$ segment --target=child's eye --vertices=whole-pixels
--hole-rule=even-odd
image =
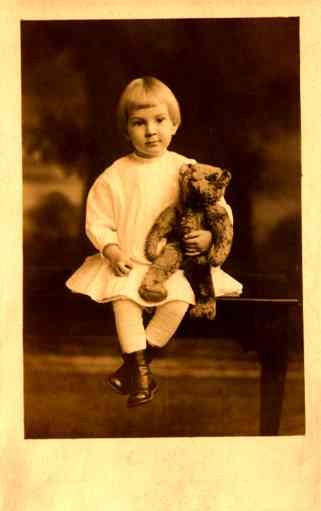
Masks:
[[[133,120],[131,123],[132,126],[141,126],[143,123],[143,121],[141,120],[136,119],[138,120]]]
[[[158,119],[157,117],[157,122],[159,123],[163,123],[161,122],[165,121],[165,117],[159,117]]]

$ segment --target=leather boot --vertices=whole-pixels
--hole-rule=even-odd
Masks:
[[[125,361],[115,372],[108,377],[107,381],[114,391],[120,394],[125,395],[129,394],[129,380],[127,367]],[[145,353],[146,361],[148,364],[158,355],[161,350],[161,348],[154,346],[147,343],[147,347]],[[154,393],[158,387],[156,382],[153,379],[154,385]]]
[[[142,350],[124,355],[126,364],[129,384],[129,397],[127,403],[127,407],[135,407],[146,403],[152,400],[155,392],[155,383],[152,377],[152,374],[146,359],[146,350]]]
[[[129,386],[126,363],[124,362],[114,373],[108,376],[107,381],[114,391],[120,394],[125,395],[129,393]]]

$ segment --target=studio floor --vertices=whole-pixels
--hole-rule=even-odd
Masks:
[[[159,390],[153,401],[143,406],[129,409],[126,405],[126,397],[116,394],[106,383],[106,376],[118,367],[120,359],[113,336],[108,338],[81,336],[69,337],[67,342],[61,337],[46,339],[37,335],[26,335],[24,341],[24,380],[25,438],[152,437],[212,436],[249,436],[260,435],[260,366],[255,352],[243,350],[234,339],[180,338],[173,339],[163,356],[152,363],[153,373],[159,384]],[[304,408],[304,385],[303,364],[299,355],[293,355],[290,359],[286,380],[279,435],[302,435],[305,431]]]

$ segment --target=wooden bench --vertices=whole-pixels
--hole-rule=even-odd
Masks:
[[[279,274],[235,274],[244,285],[243,294],[238,297],[218,297],[217,302],[217,316],[213,322],[201,321],[198,325],[190,320],[181,334],[189,334],[200,333],[215,338],[233,338],[239,342],[245,350],[255,350],[261,367],[260,384],[260,435],[277,435],[279,431],[281,414],[284,400],[285,383],[290,355],[295,354],[303,363],[303,332],[302,299],[299,295],[297,281],[293,287],[289,285],[289,281]]]
[[[260,435],[274,435],[278,434],[283,403],[285,383],[290,351],[303,352],[301,324],[300,320],[302,303],[297,298],[265,298],[244,296],[239,298],[231,297],[219,298],[218,309],[224,306],[234,316],[233,335],[238,338],[245,349],[255,349],[261,366],[260,389]]]

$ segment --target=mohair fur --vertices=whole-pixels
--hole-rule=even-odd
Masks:
[[[196,163],[182,166],[179,173],[180,193],[180,200],[178,206],[171,206],[165,209],[156,220],[147,238],[145,250],[146,256],[152,263],[145,275],[140,287],[139,292],[143,299],[149,302],[159,302],[167,297],[166,281],[177,269],[182,268],[194,291],[196,303],[190,310],[191,317],[214,319],[216,312],[215,290],[213,288],[210,270],[210,265],[219,266],[226,260],[231,248],[233,236],[233,226],[225,208],[218,204],[219,199],[223,196],[231,178],[230,172],[217,167]],[[184,236],[194,230],[210,230],[212,234],[212,244],[207,253],[196,256],[186,256],[183,240]],[[160,241],[162,246],[160,251]]]

